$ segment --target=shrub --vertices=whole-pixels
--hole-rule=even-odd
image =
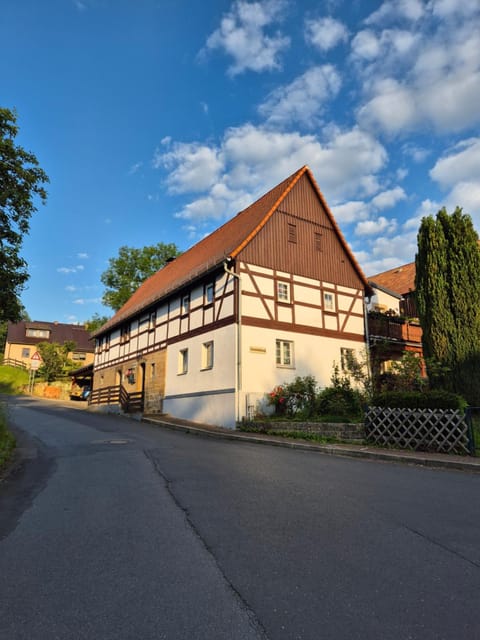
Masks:
[[[466,400],[457,394],[441,390],[434,390],[425,392],[410,392],[386,391],[375,395],[372,401],[372,406],[377,406],[395,408],[413,408],[450,409],[457,409],[463,411],[467,406]]]
[[[267,401],[269,405],[274,406],[276,415],[293,416],[297,417],[301,416],[306,418],[312,416],[315,410],[316,398],[316,390],[317,386],[315,378],[312,376],[297,377],[290,383],[285,383],[276,387],[268,394]]]
[[[329,415],[341,417],[345,417],[362,416],[363,398],[359,392],[350,388],[329,387],[320,392],[317,399],[317,413],[320,415]]]

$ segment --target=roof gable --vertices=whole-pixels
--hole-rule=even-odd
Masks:
[[[68,324],[55,322],[33,321],[23,321],[16,323],[8,323],[7,336],[7,341],[11,344],[35,344],[45,341],[63,344],[68,341],[74,341],[76,346],[74,351],[79,351],[94,352],[94,347],[89,332],[81,325]],[[28,336],[26,334],[29,329],[38,329],[44,331],[49,331],[49,338]]]
[[[165,296],[218,267],[228,258],[235,258],[263,228],[288,194],[292,191],[301,177],[306,174],[310,180],[342,245],[347,253],[366,290],[370,292],[370,286],[349,248],[334,219],[308,167],[304,166],[272,189],[205,238],[148,278],[109,321],[92,335],[97,336],[125,321],[151,306]]]

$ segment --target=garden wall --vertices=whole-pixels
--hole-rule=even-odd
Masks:
[[[299,422],[293,421],[267,421],[263,422],[259,421],[245,424],[257,430],[267,433],[274,431],[277,432],[292,432],[294,431],[314,434],[325,437],[348,441],[363,441],[365,437],[364,424],[340,423]]]

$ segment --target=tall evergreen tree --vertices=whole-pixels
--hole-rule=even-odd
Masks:
[[[418,311],[423,333],[423,347],[429,375],[434,386],[442,386],[463,395],[473,405],[480,406],[480,253],[477,234],[473,227],[471,218],[458,207],[452,215],[448,214],[445,208],[439,211],[435,219],[431,216],[423,219],[418,233],[418,252],[416,258],[416,294]],[[435,363],[442,364],[442,377],[434,375]]]

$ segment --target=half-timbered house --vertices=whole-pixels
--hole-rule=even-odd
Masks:
[[[348,350],[361,351],[366,347],[364,300],[371,290],[308,167],[303,167],[215,231],[146,280],[119,311],[96,334],[96,350],[94,370],[94,390],[122,386],[127,393],[137,392],[143,395],[145,412],[162,411],[176,417],[230,427],[262,408],[266,395],[275,386],[298,376],[313,375],[321,387],[329,384],[334,362],[340,364]]]

